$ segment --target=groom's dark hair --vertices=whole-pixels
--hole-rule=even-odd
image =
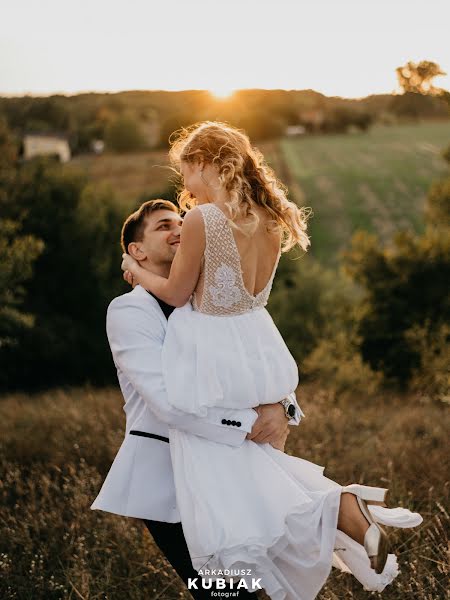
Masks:
[[[152,213],[158,210],[170,210],[179,214],[179,209],[175,204],[167,200],[159,199],[153,199],[145,202],[134,212],[128,216],[123,225],[121,233],[121,242],[122,248],[125,253],[128,253],[128,245],[133,242],[142,241],[146,223],[146,218]]]

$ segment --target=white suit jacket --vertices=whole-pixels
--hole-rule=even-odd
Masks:
[[[168,522],[180,522],[180,515],[177,507],[169,444],[158,439],[134,435],[130,431],[144,432],[167,438],[169,426],[225,444],[241,445],[258,416],[254,409],[232,409],[210,408],[206,416],[202,418],[179,411],[168,404],[161,365],[161,352],[167,325],[167,320],[156,300],[142,286],[136,286],[133,291],[116,298],[110,303],[107,313],[107,333],[125,404],[126,424],[125,437],[101,489],[91,508],[133,517]],[[291,419],[290,424],[298,424],[303,414],[293,393],[291,398],[297,405],[297,418]]]

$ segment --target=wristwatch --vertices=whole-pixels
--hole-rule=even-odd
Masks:
[[[288,398],[284,398],[284,399],[280,401],[284,409],[286,418],[290,419],[294,417],[296,413],[296,407],[294,403]]]

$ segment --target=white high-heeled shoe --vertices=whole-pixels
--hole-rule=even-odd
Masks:
[[[367,501],[375,501],[382,502],[386,500],[389,490],[386,488],[381,488],[356,484],[341,487],[343,492],[353,493],[356,497],[360,509],[370,524],[364,538],[364,547],[369,558],[371,566],[377,574],[382,573],[387,560],[389,549],[388,536],[384,529],[373,519],[367,506]]]

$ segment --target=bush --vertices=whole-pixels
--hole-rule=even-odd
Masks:
[[[33,265],[38,256],[42,253],[44,246],[43,242],[30,235],[21,236],[19,223],[3,219],[0,223],[0,350],[16,346],[21,332],[30,328],[34,322],[33,315],[21,311],[25,293],[24,284],[33,277]]]
[[[139,150],[145,146],[144,139],[140,130],[138,122],[133,118],[124,116],[120,116],[113,121],[106,129],[105,141],[107,148],[116,152],[127,152]]]
[[[359,109],[343,106],[337,106],[330,109],[326,115],[325,121],[322,126],[323,131],[333,133],[345,133],[352,127],[366,132],[373,123],[373,117],[369,112]]]
[[[293,355],[300,364],[301,375],[306,375],[301,363],[322,342],[341,332],[349,333],[352,329],[352,317],[353,307],[359,292],[342,272],[324,268],[316,261],[308,256],[293,260],[294,253],[292,252],[282,257],[268,308]]]
[[[435,182],[431,187],[427,199],[425,210],[425,216],[428,226],[435,228],[443,228],[447,231],[442,232],[445,235],[449,235],[450,223],[450,177],[437,182]]]
[[[376,236],[360,231],[353,236],[350,250],[344,253],[345,270],[365,291],[358,312],[357,333],[360,339],[360,349],[364,360],[375,370],[381,370],[390,382],[407,388],[410,379],[416,379],[423,361],[421,351],[412,332],[423,331],[420,335],[430,339],[443,339],[439,332],[444,324],[450,324],[450,296],[448,292],[448,283],[450,276],[450,179],[446,179],[433,185],[429,193],[425,210],[426,230],[422,236],[416,236],[410,232],[399,232],[395,235],[391,245],[383,248]]]
[[[101,382],[111,381],[114,374],[105,332],[105,316],[108,302],[126,288],[119,271],[121,250],[119,240],[124,210],[118,207],[108,189],[87,187],[83,177],[77,173],[65,174],[60,167],[52,166],[43,159],[26,165],[18,172],[13,194],[2,205],[8,219],[21,221],[21,235],[28,239],[42,240],[44,247],[34,263],[32,273],[26,284],[22,310],[34,316],[34,327],[21,329],[15,347],[0,347],[1,372],[0,385],[9,388],[22,387],[35,388],[86,381]],[[28,273],[24,266],[18,266],[19,273]]]
[[[300,381],[320,380],[321,384],[339,394],[352,391],[373,394],[379,389],[383,381],[383,374],[373,370],[363,361],[359,351],[357,335],[355,330],[356,316],[360,291],[345,275],[342,270],[325,269],[320,263],[305,255],[300,259],[292,259],[293,252],[287,255],[283,255],[270,301],[269,309],[287,344],[300,366]]]
[[[417,348],[420,356],[420,365],[411,372],[410,390],[419,394],[423,400],[437,401],[450,404],[450,325],[446,323],[440,324],[437,328],[431,327],[430,322],[422,326],[416,325],[405,332],[405,337],[409,343]]]
[[[424,118],[446,118],[448,115],[448,108],[444,100],[438,97],[415,92],[407,92],[403,94],[392,96],[388,108],[388,110],[400,119],[409,120],[416,120]]]
[[[384,381],[383,374],[371,369],[369,365],[362,360],[357,341],[344,331],[338,331],[331,337],[320,340],[317,346],[303,362],[304,373],[308,379],[318,380],[324,388],[332,388],[336,394],[352,396],[358,394],[369,396],[378,392],[381,388]]]

